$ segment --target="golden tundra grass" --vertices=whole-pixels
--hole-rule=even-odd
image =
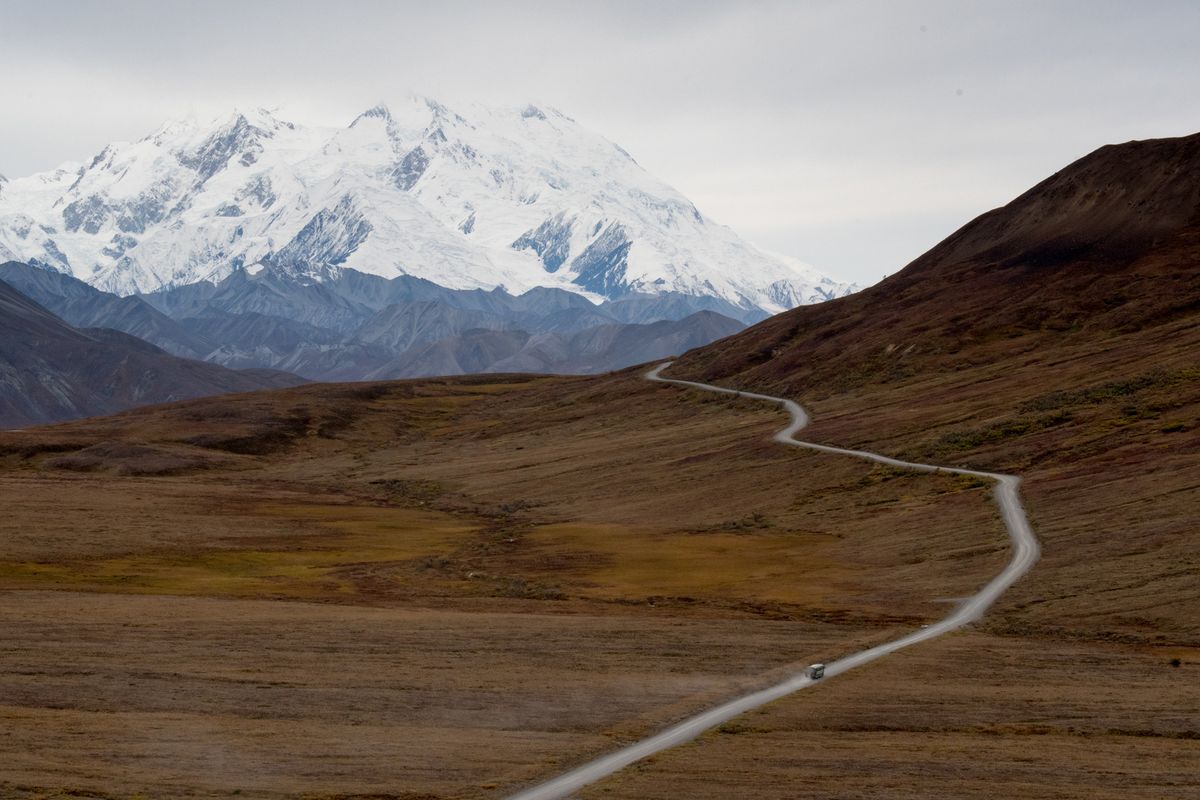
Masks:
[[[29,798],[61,789],[104,797],[289,797],[357,794],[414,798],[492,797],[747,688],[811,660],[828,660],[936,618],[993,574],[1007,557],[1003,530],[979,482],[913,474],[779,447],[769,440],[782,421],[771,407],[651,385],[628,373],[601,379],[501,378],[332,386],[204,400],[29,432],[0,434],[3,562],[0,566],[0,726],[0,794]],[[1194,743],[1184,714],[1163,715],[1192,701],[1178,689],[1194,670],[1193,619],[1186,603],[1157,603],[1160,590],[1186,600],[1187,562],[1171,526],[1195,491],[1167,456],[1147,475],[1123,452],[1107,486],[1097,486],[1088,462],[1029,468],[1025,498],[1047,546],[1045,562],[974,632],[834,682],[597,788],[597,795],[731,797],[740,770],[760,769],[764,798],[807,788],[824,796],[969,796],[996,776],[991,763],[971,756],[981,745],[1022,779],[1020,796],[1092,797],[1100,759],[1111,773],[1102,785],[1130,796],[1174,796],[1149,776],[1187,782],[1164,767]],[[892,412],[870,399],[820,400],[812,436],[899,452],[943,439],[942,419],[966,420],[984,399],[948,381],[923,393],[900,387]],[[1070,433],[1069,426],[1022,433],[998,448]],[[889,438],[881,425],[890,413],[900,432]],[[705,781],[680,777],[702,762]],[[1119,519],[1125,540],[1107,536]]]

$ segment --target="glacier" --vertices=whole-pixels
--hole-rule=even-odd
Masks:
[[[203,282],[216,283],[241,270],[253,274],[265,267],[300,283],[323,282],[347,269],[380,277],[415,276],[451,289],[503,289],[518,295],[538,287],[564,288],[597,302],[641,295],[682,295],[718,298],[740,309],[768,314],[846,294],[856,288],[824,275],[809,265],[759,249],[701,213],[686,197],[642,168],[625,150],[552,108],[531,105],[509,108],[468,105],[452,109],[430,98],[413,96],[362,112],[345,127],[302,125],[263,109],[235,111],[217,120],[175,119],[139,141],[111,143],[88,162],[68,163],[48,172],[0,181],[0,260],[16,260],[70,275],[105,291],[123,295],[142,294]]]

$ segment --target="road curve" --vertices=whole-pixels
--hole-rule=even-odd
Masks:
[[[847,455],[910,470],[975,476],[995,482],[994,497],[1013,545],[1013,553],[1006,567],[982,589],[957,607],[954,612],[937,622],[898,639],[859,652],[826,665],[825,678],[830,678],[904,648],[950,632],[980,618],[1004,591],[1030,570],[1039,557],[1040,547],[1021,505],[1018,490],[1020,479],[1016,476],[959,468],[909,462],[865,451],[840,448],[797,440],[794,435],[808,424],[808,414],[794,401],[762,394],[741,391],[695,382],[661,377],[661,372],[673,362],[668,361],[657,366],[644,376],[649,380],[779,404],[791,417],[790,424],[774,436],[776,442],[834,454]],[[780,683],[727,702],[684,720],[660,732],[596,759],[550,780],[510,796],[509,800],[559,800],[582,788],[649,756],[684,743],[737,716],[807,687],[814,682],[801,673]]]

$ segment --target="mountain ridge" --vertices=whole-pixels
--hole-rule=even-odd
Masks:
[[[344,267],[388,277],[405,274],[426,278],[448,288],[505,288],[517,294],[536,286],[555,286],[599,299],[666,292],[718,297],[743,310],[772,313],[797,304],[820,301],[852,290],[806,266],[761,251],[702,215],[683,195],[643,170],[626,151],[556,111],[529,105],[511,110],[474,106],[458,111],[428,98],[409,98],[398,106],[375,105],[344,128],[297,125],[263,110],[233,112],[210,125],[172,120],[138,142],[109,144],[87,164],[68,163],[55,170],[7,182],[0,200],[0,255],[61,271],[118,294],[142,293],[204,281],[218,282],[238,270],[267,264],[299,281],[324,281]]]
[[[324,282],[295,283],[272,268],[232,274],[217,285],[204,283],[144,296],[117,297],[69,276],[14,262],[0,264],[0,277],[76,327],[99,325],[140,337],[180,357],[200,359],[234,369],[277,369],[315,380],[363,380],[384,377],[417,377],[522,368],[541,373],[589,373],[620,368],[699,345],[743,329],[741,322],[719,312],[737,312],[719,299],[667,295],[630,297],[597,305],[577,294],[554,288],[536,288],[516,297],[502,290],[450,290],[408,275],[387,280],[348,269]]]
[[[176,357],[132,335],[107,328],[76,328],[66,323],[0,279],[0,427],[16,427],[62,421],[83,416],[109,414],[137,406],[225,393],[295,386],[306,381],[293,375],[265,370],[236,371],[214,364]]]

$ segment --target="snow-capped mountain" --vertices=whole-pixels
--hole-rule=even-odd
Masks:
[[[823,276],[811,267],[761,251],[706,217],[679,192],[647,173],[624,150],[557,111],[535,107],[500,109],[474,106],[457,111],[426,98],[410,98],[395,107],[375,106],[343,128],[305,126],[281,120],[268,111],[236,112],[213,124],[173,121],[139,142],[111,144],[87,164],[68,163],[52,171],[0,183],[0,261],[12,258],[67,273],[107,291],[128,294],[221,279],[242,268],[252,273],[266,265],[303,281],[321,281],[345,267],[384,277],[414,275],[453,289],[502,287],[516,294],[538,286],[559,287],[598,298],[668,293],[721,298],[739,308],[774,312],[848,293],[852,288]]]

